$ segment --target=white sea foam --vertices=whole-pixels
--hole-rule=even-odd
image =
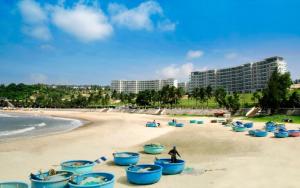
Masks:
[[[7,136],[19,134],[31,131],[35,129],[35,127],[26,127],[28,128],[14,130],[10,131],[0,131],[0,136]]]
[[[33,124],[24,125],[24,126],[29,127],[43,127],[48,125],[44,122],[41,123]]]
[[[41,122],[43,123],[36,124],[33,126],[42,127],[43,127],[47,125],[45,122]]]
[[[77,127],[82,125],[84,123],[82,121],[78,120],[72,120],[71,123],[72,126],[76,126]]]
[[[0,117],[15,117],[15,116],[8,114],[0,113]]]

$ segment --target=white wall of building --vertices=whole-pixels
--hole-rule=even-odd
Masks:
[[[156,90],[156,91],[160,90],[165,86],[167,85],[176,87],[179,85],[178,84],[177,80],[173,79],[168,79],[164,80],[144,80],[140,81],[136,80],[112,80],[111,85],[111,90],[114,91],[114,90],[118,92],[119,93],[123,92],[126,93],[137,93],[141,91],[148,90]]]

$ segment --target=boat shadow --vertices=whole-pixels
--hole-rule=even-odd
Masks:
[[[115,161],[109,161],[105,163],[107,164],[105,165],[110,166],[116,166],[114,162]]]
[[[121,176],[123,177],[119,177],[117,180],[117,182],[123,185],[125,185],[131,187],[137,187],[142,185],[140,185],[130,184],[127,180],[126,176]]]

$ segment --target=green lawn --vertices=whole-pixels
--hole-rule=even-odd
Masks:
[[[243,119],[253,121],[260,122],[264,122],[271,121],[278,122],[278,123],[282,122],[282,119],[287,118],[294,120],[293,121],[293,123],[297,123],[300,124],[300,116],[296,116],[282,115],[273,115],[269,116],[260,116],[249,118],[245,118]]]
[[[174,117],[209,117],[211,116],[204,115],[190,114],[171,114],[167,116]]]
[[[177,107],[190,108],[205,108],[207,107],[207,103],[200,103],[198,102],[194,99],[182,99],[178,102],[180,103],[176,105]],[[246,104],[253,106],[254,101],[251,100],[251,99],[253,95],[248,93],[244,93],[246,94],[240,94],[240,99],[241,107],[245,107]],[[218,108],[218,104],[215,102],[214,98],[213,98],[208,101],[208,108]]]

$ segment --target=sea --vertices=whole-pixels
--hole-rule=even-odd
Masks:
[[[45,135],[62,132],[70,131],[81,126],[87,122],[85,122],[80,120],[74,119],[55,117],[39,115],[31,115],[16,113],[6,113],[0,112],[0,141],[4,141],[8,139],[25,137],[29,137]]]

